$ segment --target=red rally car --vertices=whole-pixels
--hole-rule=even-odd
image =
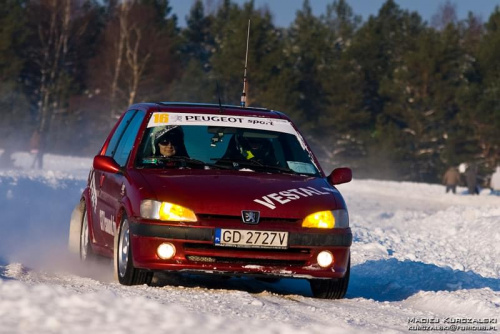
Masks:
[[[150,284],[155,272],[211,273],[236,276],[249,275],[273,278],[287,277],[308,279],[315,297],[336,299],[344,297],[348,286],[352,237],[346,205],[335,185],[351,181],[352,176],[350,168],[337,168],[329,175],[325,175],[307,143],[288,117],[280,112],[264,109],[221,105],[174,103],[142,103],[130,106],[117,123],[94,160],[86,188],[73,212],[70,223],[69,248],[85,262],[98,255],[113,258],[116,278],[123,285]]]

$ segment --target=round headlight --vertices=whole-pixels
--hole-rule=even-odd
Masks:
[[[331,265],[334,261],[334,258],[331,252],[327,251],[322,251],[318,254],[317,259],[317,261],[320,266],[324,268],[331,266]]]
[[[170,243],[163,243],[159,245],[157,249],[157,254],[161,259],[165,260],[172,259],[176,252],[176,249],[174,245]]]

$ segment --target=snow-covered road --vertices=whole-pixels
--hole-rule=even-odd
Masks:
[[[312,299],[307,281],[286,279],[276,283],[268,283],[252,279],[193,276],[185,277],[157,277],[156,286],[124,287],[113,281],[111,265],[105,261],[84,269],[66,250],[69,216],[85,184],[91,159],[46,155],[46,169],[39,171],[29,169],[31,156],[18,152],[15,156],[17,170],[0,170],[0,333],[189,333],[202,331],[224,333],[406,333],[416,325],[457,326],[456,332],[473,332],[473,325],[489,334],[500,330],[500,238],[500,197],[491,196],[486,189],[478,196],[464,195],[465,189],[459,188],[459,195],[444,194],[444,188],[438,185],[361,180],[338,186],[347,201],[354,236],[351,279],[346,299],[338,301]],[[417,323],[423,321],[440,321],[436,324]],[[456,323],[470,320],[477,323]]]

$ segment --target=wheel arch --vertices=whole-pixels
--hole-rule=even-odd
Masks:
[[[85,201],[85,208],[87,211],[88,217],[87,215],[88,223],[89,234],[90,240],[90,244],[92,248],[93,246],[93,242],[91,241],[95,241],[95,238],[94,233],[95,235],[94,227],[94,215],[92,215],[90,211],[89,213],[89,208],[91,211],[92,207],[90,189],[88,188],[83,192],[82,196],[82,200]]]
[[[132,217],[133,216],[132,211],[132,207],[130,199],[128,197],[124,197],[121,201],[120,205],[115,221],[115,235],[118,233],[124,216],[128,217]]]
[[[88,227],[89,231],[90,240],[94,240],[93,219],[93,215],[89,214],[88,209],[92,207],[90,199],[89,188],[87,187],[83,192],[81,196],[80,200],[73,210],[71,217],[70,224],[70,228],[68,244],[68,248],[71,253],[75,254],[79,254],[80,250],[80,237],[83,218],[84,210],[87,210]],[[93,245],[91,241],[91,248]]]
[[[115,281],[119,281],[118,277],[117,256],[117,251],[121,226],[124,217],[131,217],[131,203],[127,196],[122,199],[115,221],[115,227],[113,245],[113,259],[114,277]]]

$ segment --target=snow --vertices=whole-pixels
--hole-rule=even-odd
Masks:
[[[45,155],[45,169],[39,170],[31,169],[33,157],[28,152],[13,153],[16,169],[0,171],[0,333],[85,333],[92,332],[115,333],[189,333],[201,331],[224,333],[407,333],[412,320],[434,319],[446,326],[445,319],[488,319],[492,322],[481,332],[493,332],[492,327],[499,331],[500,299],[500,197],[491,195],[486,189],[478,196],[466,195],[466,189],[459,187],[456,195],[444,193],[444,187],[439,185],[354,179],[351,183],[339,186],[348,206],[353,234],[351,282],[344,300],[321,300],[312,298],[308,283],[303,279],[286,279],[273,283],[246,278],[223,279],[217,276],[158,276],[154,286],[121,286],[113,280],[111,264],[105,260],[85,268],[66,251],[71,212],[85,186],[92,159],[52,155]]]

